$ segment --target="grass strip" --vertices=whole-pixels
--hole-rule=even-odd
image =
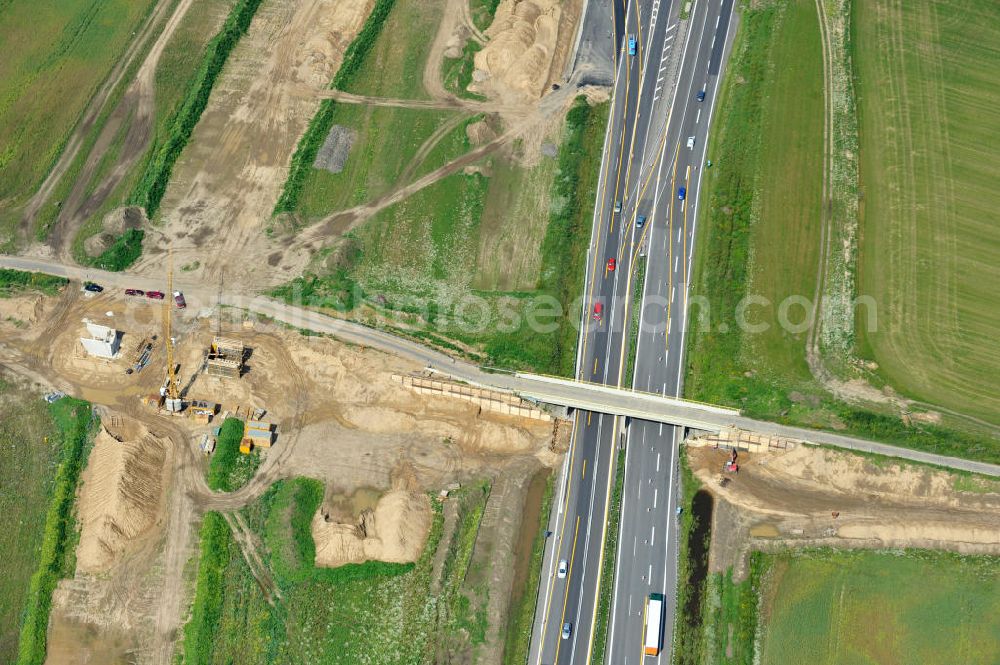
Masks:
[[[754,650],[758,622],[759,596],[763,580],[770,566],[771,558],[760,552],[751,552],[749,558],[749,575],[743,582],[734,582],[731,567],[726,574],[714,573],[708,581],[708,611],[705,615],[706,630],[709,641],[710,662],[720,665],[754,665]]]
[[[210,489],[215,491],[228,492],[234,491],[245,485],[254,474],[261,461],[259,453],[242,454],[239,450],[244,431],[244,421],[234,417],[229,417],[224,422],[217,440],[216,448],[208,469],[206,481]]]
[[[702,592],[688,583],[691,573],[689,550],[691,541],[698,524],[692,509],[695,494],[701,489],[701,484],[690,468],[684,448],[682,448],[679,458],[681,471],[681,493],[678,504],[681,508],[679,533],[680,537],[677,559],[678,571],[676,595],[676,612],[672,652],[672,664],[677,665],[698,665],[703,662],[702,616],[692,617],[685,611],[689,606],[690,595]],[[703,609],[707,603],[702,603]]]
[[[604,543],[604,553],[603,564],[600,574],[600,593],[596,610],[596,625],[593,642],[592,661],[593,665],[604,665],[606,654],[606,648],[609,626],[611,604],[614,592],[614,575],[624,480],[626,450],[618,453],[615,480],[608,517],[606,539]]]
[[[307,175],[315,160],[317,152],[329,133],[334,117],[334,100],[324,99],[299,142],[290,165],[289,174],[272,214],[294,211],[297,207]],[[343,61],[331,84],[331,89],[344,89],[357,73],[373,46],[396,0],[377,0],[362,29],[346,50]]]
[[[211,662],[214,637],[222,613],[223,599],[223,586],[225,571],[230,559],[230,548],[233,541],[229,528],[221,514],[209,511],[205,516],[201,530],[200,559],[191,618],[184,628],[183,652],[185,665],[197,665]]]
[[[221,30],[207,45],[204,59],[188,92],[169,126],[168,137],[151,159],[131,196],[131,203],[144,207],[149,218],[155,215],[162,200],[175,163],[191,136],[208,102],[213,86],[230,54],[249,27],[261,0],[239,0],[230,13]]]
[[[509,614],[503,656],[503,665],[523,665],[527,662],[536,605],[540,586],[542,567],[549,517],[552,507],[556,474],[552,473],[548,477],[542,498],[539,527],[532,544],[532,548],[528,564],[528,575],[523,588],[512,604]]]
[[[22,622],[16,665],[40,665],[45,661],[47,632],[52,594],[59,579],[72,573],[70,562],[74,561],[75,523],[73,512],[78,481],[88,450],[87,445],[94,421],[89,403],[73,398],[65,397],[51,405],[51,412],[62,440],[62,458],[57,469],[51,499],[46,516],[38,568],[31,580]]]
[[[37,291],[50,296],[56,295],[63,287],[69,283],[69,279],[44,274],[10,269],[0,269],[0,297],[4,298],[19,294],[26,291]]]
[[[627,349],[627,366],[625,378],[623,385],[629,388],[633,387],[639,331],[641,320],[642,299],[647,261],[647,257],[643,256],[637,260],[637,268],[633,286],[632,303],[632,313],[630,320],[629,342]]]

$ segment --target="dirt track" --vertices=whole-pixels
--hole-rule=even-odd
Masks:
[[[713,527],[710,569],[720,573],[732,566],[739,577],[745,573],[745,556],[749,548],[766,549],[791,546],[814,546],[948,549],[965,553],[1000,553],[1000,482],[961,480],[958,476],[926,467],[889,463],[879,467],[862,457],[837,451],[802,445],[792,449],[760,455],[741,452],[739,474],[721,474],[721,467],[729,452],[708,447],[689,448],[689,462],[703,486],[717,498]],[[971,491],[960,491],[967,485]]]

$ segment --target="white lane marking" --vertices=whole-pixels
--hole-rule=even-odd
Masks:
[[[648,569],[647,582],[647,586],[651,586],[651,569],[652,567],[650,563]]]
[[[657,506],[658,496],[658,489],[654,489],[654,497],[653,506],[654,510]],[[655,528],[654,526],[654,530],[655,532]]]
[[[714,49],[715,42],[716,40],[714,36],[712,42],[710,49]]]
[[[670,301],[671,303],[675,301],[676,290],[676,286],[673,286],[671,290],[671,296]]]
[[[661,453],[658,453],[657,456],[656,470],[658,473],[660,469]],[[662,423],[660,423],[660,432],[662,435]]]
[[[651,532],[650,544],[651,548],[654,544],[655,540],[655,526],[653,526]],[[651,573],[651,567],[650,569],[650,575]],[[654,508],[655,506],[655,501],[654,503]]]
[[[675,265],[673,271],[675,273],[676,273],[678,269],[679,260],[679,256],[678,254],[675,258]]]
[[[666,28],[666,32],[669,32],[677,27],[677,24],[672,24],[674,25],[671,25]]]
[[[664,396],[666,396],[666,382],[663,383],[662,394]]]
[[[682,228],[678,227],[677,240],[677,242],[680,242],[681,238]]]
[[[634,558],[636,553],[637,547],[637,537],[638,536],[634,537],[633,557]]]
[[[717,18],[715,26],[717,29],[721,19],[721,13]]]
[[[700,121],[700,117],[701,109],[699,108],[696,115],[696,123],[697,125]]]

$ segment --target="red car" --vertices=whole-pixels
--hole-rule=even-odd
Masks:
[[[127,296],[141,296],[145,295],[144,290],[134,289],[129,288],[124,290]]]
[[[186,308],[186,302],[183,295],[180,291],[174,291],[173,294],[175,302],[178,308]]]
[[[164,299],[165,295],[163,292],[155,291],[147,291],[145,294],[147,298],[155,299],[160,300]]]
[[[614,257],[610,257],[607,261],[607,270],[610,271],[614,271],[616,268],[616,260]]]
[[[593,319],[596,321],[601,321],[603,317],[603,303],[597,302],[599,303],[595,303],[593,311]]]

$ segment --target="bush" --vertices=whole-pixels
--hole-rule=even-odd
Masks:
[[[194,82],[169,125],[168,136],[148,162],[146,168],[131,197],[131,202],[145,208],[148,217],[152,218],[157,211],[171,175],[173,166],[188,141],[206,106],[215,82],[231,52],[248,28],[261,0],[239,0],[230,13],[221,30],[207,45],[204,59],[194,78]]]
[[[316,155],[332,126],[334,105],[333,100],[323,100],[318,111],[300,140],[290,164],[289,174],[280,197],[273,211],[275,215],[284,212],[292,212],[297,208],[300,195],[306,178],[315,160]],[[343,89],[355,76],[367,55],[371,50],[396,0],[376,0],[375,6],[362,29],[347,49],[341,66],[331,84],[331,89]]]
[[[116,238],[115,242],[99,256],[93,260],[93,265],[102,269],[116,272],[124,270],[132,265],[140,257],[142,250],[142,243],[144,236],[144,231],[140,229],[130,229]]]
[[[68,283],[68,279],[37,273],[8,269],[0,269],[0,297],[8,297],[17,293],[30,290],[40,291],[48,295],[54,295]]]
[[[86,445],[92,421],[90,406],[87,402],[71,398],[63,398],[50,407],[62,440],[62,459],[57,470],[51,500],[46,517],[38,569],[31,579],[20,635],[17,665],[41,665],[46,659],[46,638],[52,595],[58,581],[64,575],[66,556],[73,554],[66,545],[75,534],[73,513],[77,484],[86,454]]]
[[[220,623],[223,601],[223,587],[225,571],[230,559],[230,548],[232,541],[228,525],[219,513],[211,512],[206,514],[201,531],[200,559],[194,601],[191,618],[185,626],[183,647],[184,661],[187,665],[210,663],[213,645],[213,637]]]
[[[222,426],[214,454],[209,465],[206,481],[210,489],[215,491],[230,492],[240,488],[255,472],[260,460],[259,454],[254,453],[247,455],[242,454],[239,450],[240,443],[243,437],[244,427],[243,421],[237,418],[231,417],[226,419]]]

